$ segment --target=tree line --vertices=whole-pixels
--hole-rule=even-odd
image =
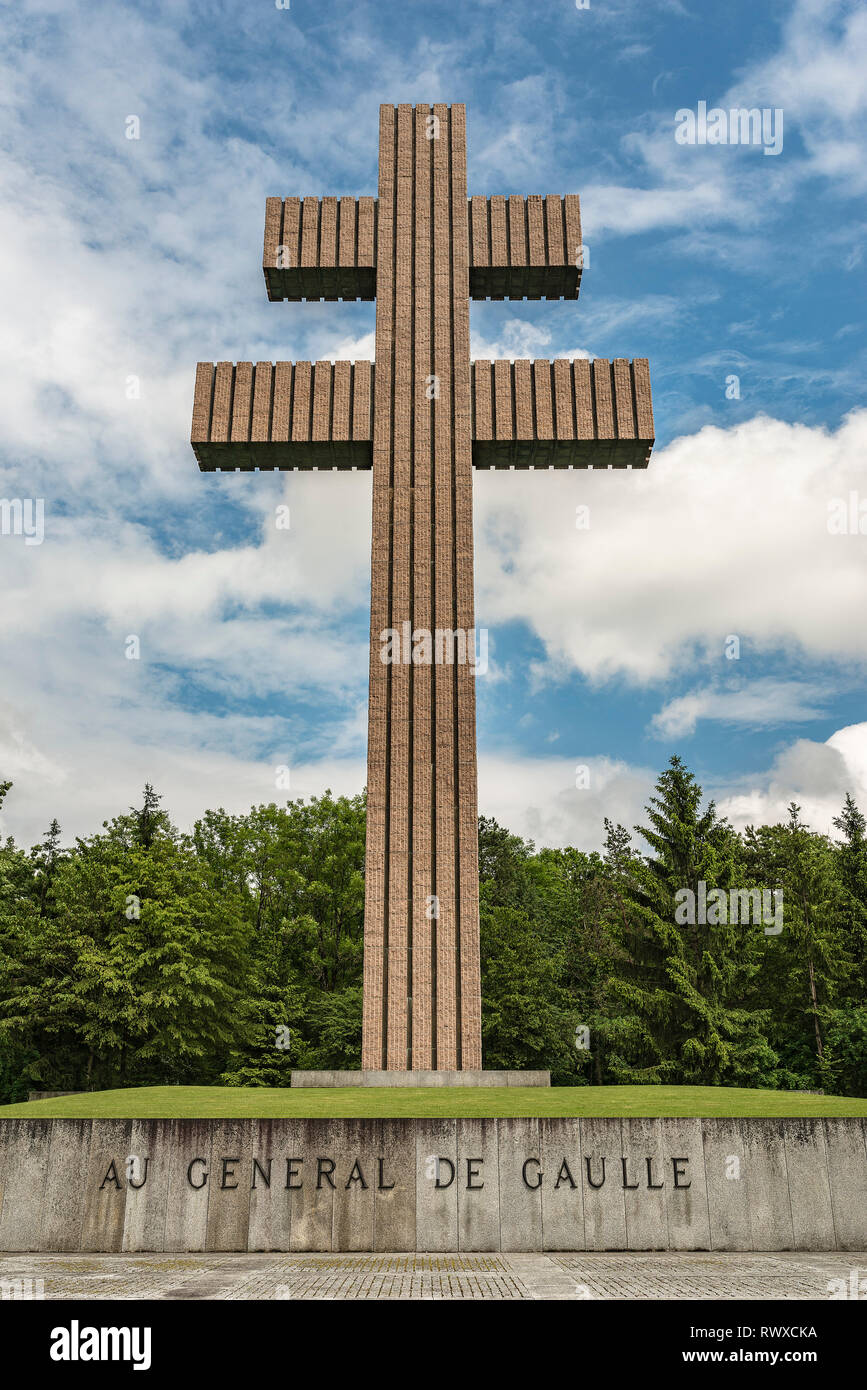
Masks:
[[[864,816],[848,793],[831,837],[812,831],[793,802],[786,822],[736,831],[717,813],[684,763],[674,756],[658,780],[643,825],[630,830],[605,820],[603,852],[538,848],[485,816],[479,822],[484,1064],[491,1068],[548,1068],[555,1084],[717,1084],[867,1095],[867,843]],[[244,816],[209,810],[187,835],[177,831],[150,785],[140,804],[65,848],[56,820],[32,850],[0,843],[0,1104],[24,1099],[30,1089],[81,1090],[149,1084],[286,1085],[292,1068],[360,1067],[365,827],[364,795],[258,806]],[[763,901],[781,910],[746,922],[725,905]],[[0,782],[0,805],[12,788]]]

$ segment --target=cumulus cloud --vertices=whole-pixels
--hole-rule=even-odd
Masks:
[[[603,818],[631,826],[639,821],[657,775],[648,769],[628,766],[625,762],[607,758],[589,758],[582,765],[565,758],[513,757],[483,753],[479,765],[479,805],[481,813],[491,816],[510,830],[541,845],[560,847],[570,845],[586,849],[598,848],[604,840]]]
[[[0,761],[4,776],[15,783],[0,817],[0,832],[13,834],[23,847],[39,842],[53,816],[61,822],[64,843],[71,843],[75,836],[97,832],[104,820],[140,804],[145,781],[154,784],[175,824],[186,831],[207,808],[222,807],[232,813],[246,813],[250,806],[321,794],[328,787],[337,795],[356,795],[365,785],[364,759],[360,757],[321,756],[312,763],[297,761],[278,721],[272,723],[273,750],[269,758],[253,759],[236,749],[224,721],[203,716],[174,716],[156,726],[145,724],[132,735],[128,724],[104,729],[68,730],[56,763],[49,762],[0,709]],[[283,774],[277,770],[289,766],[289,787]]]
[[[867,411],[856,411],[834,432],[757,417],[730,429],[708,426],[658,452],[647,472],[483,472],[476,480],[478,610],[492,628],[520,619],[533,629],[544,644],[547,660],[535,668],[538,679],[557,680],[576,670],[595,683],[617,676],[637,683],[659,681],[695,662],[723,662],[726,638],[733,634],[758,653],[789,649],[826,663],[867,660],[865,536],[828,530],[830,504],[864,487],[867,474]],[[576,527],[576,507],[589,507],[589,528]]]
[[[479,810],[539,845],[575,846],[586,851],[602,848],[605,817],[630,829],[647,822],[646,810],[659,770],[605,758],[586,760],[576,778],[576,763],[570,759],[482,755],[479,770]],[[817,832],[839,837],[832,820],[839,815],[847,791],[867,813],[867,721],[838,730],[824,744],[801,738],[784,747],[767,770],[755,775],[737,773],[725,782],[709,777],[703,780],[704,801],[715,800],[718,812],[740,831],[751,825],[786,823],[788,806],[793,800],[801,806],[801,818]],[[639,836],[634,836],[637,849],[647,848]]]
[[[867,723],[858,723],[837,731],[823,744],[801,738],[784,749],[766,772],[756,777],[742,776],[740,790],[721,789],[718,795],[718,809],[739,830],[750,824],[776,823],[788,820],[787,807],[793,801],[801,806],[801,819],[814,830],[836,837],[833,819],[839,815],[846,793],[851,794],[862,810],[867,810]]]

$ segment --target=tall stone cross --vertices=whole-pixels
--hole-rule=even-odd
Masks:
[[[372,469],[372,545],[363,1035],[363,1069],[476,1069],[482,1066],[474,666],[460,657],[474,637],[472,468],[646,467],[654,438],[648,360],[470,361],[469,299],[577,298],[583,260],[578,196],[471,197],[467,195],[465,107],[454,105],[380,107],[378,197],[267,199],[263,265],[269,300],[376,299],[375,362],[278,362],[198,364],[191,442],[201,469]],[[385,662],[384,633],[412,634],[413,653]]]

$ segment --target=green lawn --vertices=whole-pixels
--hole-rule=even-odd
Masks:
[[[19,1117],[124,1118],[240,1118],[255,1117],[344,1118],[566,1116],[708,1117],[867,1116],[867,1100],[768,1090],[709,1087],[664,1086],[449,1088],[262,1088],[169,1086],[110,1090],[0,1107],[0,1119]]]

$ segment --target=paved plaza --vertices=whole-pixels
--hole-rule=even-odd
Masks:
[[[552,1254],[211,1254],[105,1255],[21,1254],[0,1256],[0,1298],[43,1297],[48,1300],[66,1299],[265,1300],[294,1299],[596,1300],[707,1300],[750,1299],[828,1300],[839,1288],[857,1289],[859,1280],[867,1281],[867,1252],[827,1253],[579,1253]]]

